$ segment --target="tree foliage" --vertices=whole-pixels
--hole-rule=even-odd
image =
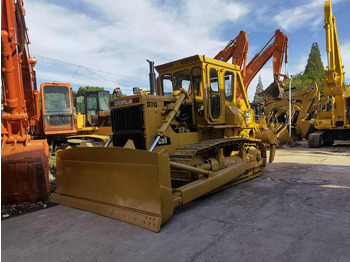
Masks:
[[[322,63],[320,51],[317,43],[315,42],[314,42],[311,47],[311,48],[306,66],[304,72],[301,72],[295,75],[294,76],[292,82],[293,87],[296,87],[296,89],[305,89],[315,80],[317,84],[321,93],[323,93],[322,80],[325,76],[325,71],[323,63]],[[287,85],[289,85],[289,81],[287,81]]]
[[[79,87],[78,91],[73,91],[73,98],[75,98],[79,92],[80,93],[90,91],[104,91],[104,88],[103,87],[91,86],[82,86],[80,87]]]
[[[263,87],[261,76],[259,75],[258,83],[256,87],[256,91],[255,93],[253,102],[257,102],[260,101],[261,97],[259,94],[259,93],[263,92],[264,88]]]
[[[79,87],[78,91],[77,92],[79,93],[89,91],[104,91],[104,88],[103,87],[91,86],[82,86],[84,87]]]

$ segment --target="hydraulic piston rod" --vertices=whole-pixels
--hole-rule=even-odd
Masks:
[[[156,132],[156,137],[149,150],[151,153],[160,139],[160,138],[164,136],[170,126],[171,123],[175,118],[179,112],[182,104],[188,96],[187,92],[183,89],[180,89],[179,94],[174,104],[172,104],[172,107],[170,111],[166,117],[163,121],[160,127]]]

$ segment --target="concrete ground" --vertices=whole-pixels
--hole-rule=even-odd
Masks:
[[[2,222],[2,261],[9,261],[328,261],[350,261],[350,145],[339,145],[325,149],[308,149],[304,141],[300,147],[278,150],[275,162],[268,165],[266,172],[260,177],[245,183],[197,200],[177,209],[174,216],[164,225],[158,234],[128,224],[90,213],[62,206],[57,206],[10,219]]]

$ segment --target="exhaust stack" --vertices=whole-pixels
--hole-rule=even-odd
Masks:
[[[154,61],[151,61],[147,59],[146,61],[149,63],[150,69],[149,77],[150,85],[150,94],[153,95],[155,94],[156,79],[155,72]]]

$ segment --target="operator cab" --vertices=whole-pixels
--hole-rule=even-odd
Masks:
[[[73,108],[71,87],[69,84],[54,82],[52,83],[42,83],[40,88],[41,90],[41,104],[43,127],[43,131],[45,135],[56,134],[67,134],[76,132],[74,125],[74,112]]]
[[[265,109],[264,104],[263,104],[259,102],[254,102],[256,103],[250,103],[250,105],[252,109],[253,110],[255,115],[255,119],[256,121],[260,121],[265,115]]]
[[[77,114],[86,115],[85,120],[85,127],[97,127],[102,125],[101,121],[105,117],[110,117],[110,112],[108,107],[108,103],[110,99],[110,95],[109,91],[88,91],[84,92],[78,93],[75,99],[75,106]]]
[[[184,59],[161,65],[155,67],[159,74],[156,91],[157,95],[164,96],[169,96],[183,88],[188,93],[189,97],[186,104],[194,107],[193,114],[194,123],[221,124],[230,124],[236,121],[232,115],[237,115],[242,113],[242,111],[246,113],[246,120],[249,119],[248,123],[252,122],[253,113],[250,115],[250,105],[243,86],[243,82],[240,70],[238,66],[204,56],[196,55]],[[241,99],[236,97],[237,92],[244,94]]]

